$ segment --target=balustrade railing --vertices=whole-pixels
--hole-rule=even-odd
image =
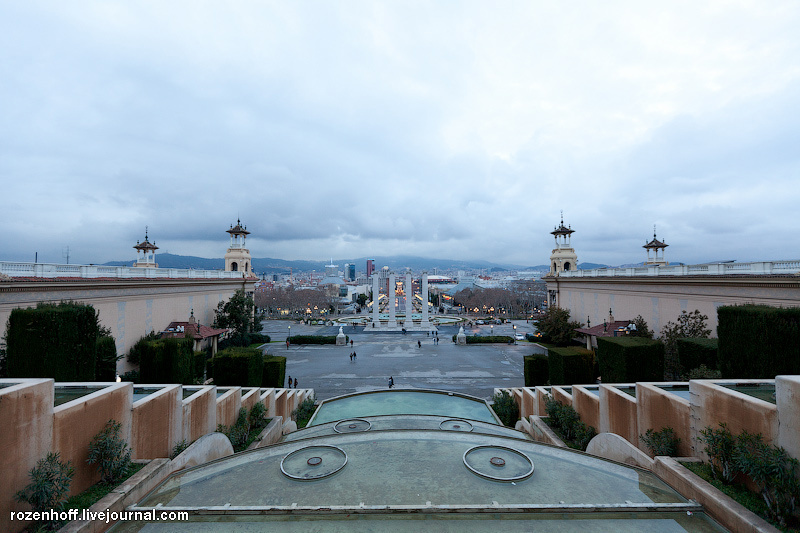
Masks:
[[[618,268],[602,268],[587,270],[564,271],[558,274],[562,277],[588,277],[629,276],[668,276],[746,274],[758,275],[771,274],[800,274],[800,260],[785,260],[781,261],[734,263],[715,263],[695,265],[652,265],[640,267]]]
[[[0,274],[11,277],[59,278],[178,278],[227,279],[241,279],[244,273],[219,270],[207,270],[160,268],[147,268],[120,266],[83,265],[40,263],[10,262],[0,261]]]

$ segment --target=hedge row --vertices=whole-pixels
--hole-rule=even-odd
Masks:
[[[549,379],[548,358],[546,354],[533,354],[529,356],[524,356],[524,377],[525,387],[531,387],[543,385],[547,385]]]
[[[223,350],[232,347],[246,347],[258,343],[262,344],[271,342],[270,336],[265,334],[256,333],[234,334],[236,333],[229,335],[218,343],[218,350]]]
[[[466,336],[466,344],[502,343],[506,344],[515,342],[514,341],[513,337],[509,336],[491,335],[485,336],[475,335]],[[453,335],[452,339],[455,344],[457,341],[457,335]]]
[[[717,369],[718,339],[694,338],[677,339],[677,350],[680,363],[685,371],[689,371],[697,368],[703,365],[710,369]]]
[[[143,342],[139,347],[140,367],[140,379],[142,383],[171,383],[194,384],[195,371],[194,366],[195,358],[193,350],[193,338],[182,339],[168,338]]]
[[[92,306],[73,302],[62,302],[58,304],[40,303],[36,308],[14,309],[10,313],[6,335],[6,352],[8,376],[12,378],[25,377],[53,378],[58,382],[83,381],[95,381],[96,354],[99,329],[96,311]]]
[[[778,308],[766,306],[745,305],[741,306],[722,306],[717,309],[718,322],[717,329],[719,340],[718,363],[723,378],[771,379],[780,374],[800,374],[800,308]]]
[[[548,369],[549,381],[551,385],[589,384],[595,382],[594,369],[594,355],[592,351],[579,347],[550,347],[548,351]]]
[[[648,382],[653,381],[662,381],[664,376],[664,345],[660,341],[637,337],[597,337],[597,358],[598,356],[600,374],[604,383]]]
[[[264,356],[263,361],[263,368],[262,387],[275,388],[281,388],[284,386],[286,370],[286,358],[281,356],[274,356],[269,354]]]
[[[213,377],[215,384],[219,386],[233,386],[258,387],[262,385],[263,375],[263,355],[260,349],[253,348],[236,347],[226,349],[219,352],[208,361],[208,375]]]
[[[325,336],[317,335],[294,335],[286,339],[291,343],[289,344],[304,345],[315,345],[336,344],[336,335]],[[345,336],[346,343],[349,341],[349,336]]]

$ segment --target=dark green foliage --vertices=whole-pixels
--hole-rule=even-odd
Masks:
[[[702,364],[698,367],[693,369],[686,373],[681,374],[680,381],[688,381],[698,379],[721,379],[721,372],[716,369],[711,369]]]
[[[109,419],[104,428],[90,442],[87,464],[97,464],[103,483],[113,484],[119,481],[124,477],[131,462],[131,451],[126,442],[120,435],[121,423]]]
[[[710,484],[748,509],[762,517],[767,519],[767,512],[766,505],[761,497],[747,489],[744,485],[736,484],[727,484],[715,478],[712,473],[712,468],[708,463],[692,462],[680,463],[691,471],[710,483]]]
[[[299,345],[319,345],[336,344],[336,335],[323,336],[321,335],[293,335],[289,338],[290,344]],[[346,336],[346,341],[349,341],[349,336]]]
[[[116,487],[101,482],[94,485],[79,494],[71,496],[66,502],[64,506],[64,510],[76,509],[80,510],[89,508],[96,503],[109,494]],[[131,477],[144,467],[145,463],[134,463],[132,462],[128,468],[123,479],[120,483]]]
[[[249,422],[251,426],[262,428],[267,426],[266,419],[266,409],[265,404],[259,401],[254,404],[249,413]]]
[[[676,340],[676,345],[678,357],[681,366],[684,372],[698,368],[703,365],[711,369],[717,369],[718,339],[702,338],[682,338]]]
[[[150,333],[140,338],[131,348],[128,353],[127,358],[128,362],[135,365],[139,365],[141,360],[141,354],[148,342],[158,340],[159,336],[156,332],[150,332]]]
[[[101,336],[97,338],[96,355],[96,372],[95,381],[112,382],[116,380],[116,365],[121,356],[117,356],[116,345],[113,337],[107,336]]]
[[[513,396],[509,394],[507,390],[502,390],[501,392],[493,395],[492,400],[492,408],[505,426],[514,427],[519,418],[519,408]]]
[[[122,382],[126,382],[141,383],[140,374],[139,370],[132,370],[122,374],[120,377]]]
[[[630,330],[629,336],[642,337],[652,339],[654,334],[652,330],[650,330],[647,323],[641,315],[638,315],[632,322],[635,326],[636,329]]]
[[[140,350],[140,378],[143,383],[165,384],[169,383],[194,384],[194,364],[193,339],[189,338],[183,339],[169,338],[152,341],[145,341]]]
[[[660,341],[637,337],[598,337],[597,358],[598,356],[600,374],[604,383],[617,383],[659,381],[663,380],[664,364],[664,346]]]
[[[576,335],[575,329],[582,327],[582,323],[575,321],[570,321],[570,314],[568,310],[557,307],[549,307],[544,316],[537,321],[537,330],[543,334],[543,341],[554,344],[558,346],[568,346]]]
[[[593,352],[584,348],[576,347],[568,347],[558,348],[554,347],[548,349],[548,371],[549,381],[551,385],[575,384],[586,384],[595,382],[594,369],[594,356]]]
[[[13,309],[9,317],[6,338],[7,373],[9,377],[32,377],[53,378],[57,381],[94,381],[95,375],[96,343],[99,331],[97,314],[93,306],[72,302],[62,302],[58,304],[41,303],[35,308]]]
[[[170,459],[174,459],[189,447],[190,444],[185,438],[177,443],[173,448],[170,455]]]
[[[255,404],[249,412],[246,408],[242,407],[239,412],[235,423],[229,427],[219,424],[216,430],[226,435],[230,440],[235,452],[239,452],[244,450],[255,440],[258,435],[268,424],[269,420],[264,418],[265,408],[261,402]]]
[[[510,336],[492,335],[485,336],[475,335],[466,336],[466,344],[473,344],[496,343],[501,343],[506,344],[513,343],[514,339]]]
[[[295,419],[298,428],[304,428],[316,410],[315,400],[312,396],[302,401],[292,413],[292,417]]]
[[[220,302],[215,312],[216,316],[213,325],[218,328],[230,328],[234,334],[247,334],[262,331],[261,323],[262,317],[260,313],[255,312],[255,308],[252,296],[245,294],[244,290],[240,289],[235,291],[234,295],[226,302]]]
[[[718,307],[718,322],[717,331],[719,339],[718,363],[723,378],[770,379],[783,374],[800,374],[800,308],[776,308],[767,306],[744,305]]]
[[[234,333],[229,335],[218,343],[218,349],[221,350],[231,347],[248,347],[253,344],[262,344],[269,343],[271,339],[269,335],[250,332],[252,333]]]
[[[579,415],[572,406],[564,405],[549,396],[545,401],[545,405],[547,414],[547,422],[550,427],[560,435],[568,446],[585,451],[588,444],[596,434],[596,429],[580,421]]]
[[[651,427],[645,434],[639,436],[648,448],[653,456],[668,456],[672,457],[677,456],[678,450],[678,446],[681,440],[675,433],[674,429],[670,427],[665,427],[658,431],[654,431]]]
[[[664,374],[662,379],[670,380],[677,379],[681,373],[689,369],[681,367],[678,357],[677,344],[678,339],[687,338],[708,338],[712,331],[706,327],[708,316],[701,314],[699,309],[689,313],[684,310],[679,316],[676,324],[670,321],[662,327],[660,339],[664,344]]]
[[[766,444],[760,434],[751,434],[745,431],[734,437],[724,423],[720,423],[720,429],[705,428],[701,433],[706,444],[705,450],[711,461],[713,475],[728,483],[732,482],[738,474],[747,475],[758,487],[767,508],[767,517],[783,527],[792,515],[800,498],[800,481],[798,481],[798,460],[789,456],[784,448]]]
[[[547,355],[541,354],[533,354],[529,356],[524,356],[524,373],[525,387],[532,387],[540,385],[547,385],[549,378],[548,359]]]
[[[260,387],[262,382],[263,376],[264,357],[260,349],[236,347],[222,350],[208,362],[208,376],[213,377],[215,385],[222,386]]]
[[[197,384],[203,383],[205,379],[205,372],[208,355],[206,351],[195,351],[193,354],[193,382]]]
[[[70,462],[65,463],[61,462],[59,453],[48,453],[46,457],[38,461],[33,469],[29,472],[30,482],[23,490],[17,492],[15,496],[16,501],[29,504],[33,511],[43,512],[49,510],[62,511],[68,493],[74,470]],[[60,522],[39,522],[47,530],[55,530],[60,526]]]
[[[282,388],[285,381],[286,365],[286,358],[281,356],[275,356],[267,354],[263,359],[263,370],[261,387],[272,388]]]

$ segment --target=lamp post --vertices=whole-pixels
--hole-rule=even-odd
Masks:
[[[515,323],[513,326],[514,340],[514,344],[516,344],[516,329],[517,327]]]
[[[291,335],[291,325],[289,325],[288,328],[287,346],[287,350],[288,349],[290,341]]]

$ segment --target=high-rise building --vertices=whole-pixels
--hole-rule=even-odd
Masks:
[[[350,264],[345,265],[345,278],[349,281],[355,281],[356,277],[355,264],[350,263]]]
[[[373,273],[375,268],[374,265],[374,260],[372,259],[368,259],[366,263],[366,267],[367,277],[368,279]]]

